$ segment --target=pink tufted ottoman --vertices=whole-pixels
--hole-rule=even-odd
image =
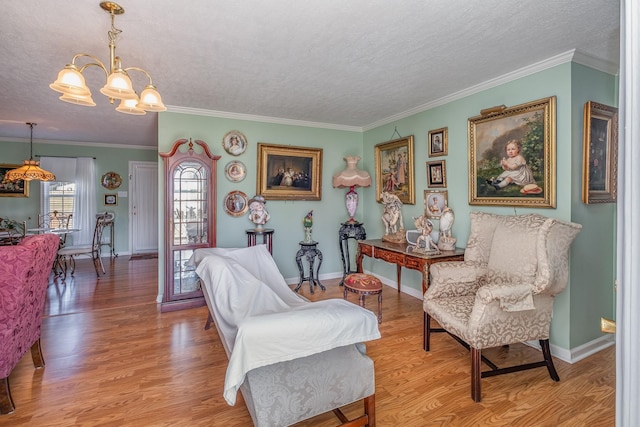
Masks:
[[[359,295],[359,304],[361,307],[365,307],[364,297],[367,295],[378,295],[378,323],[382,323],[382,282],[377,278],[371,275],[362,273],[354,273],[347,276],[344,281],[344,299],[347,300],[347,292],[351,292]]]

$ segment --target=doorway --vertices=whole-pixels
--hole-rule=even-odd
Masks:
[[[130,231],[129,229],[131,255],[151,253],[157,253],[158,249],[158,165],[154,162],[129,161],[129,176],[130,180],[129,187],[130,192],[129,203],[129,217]]]

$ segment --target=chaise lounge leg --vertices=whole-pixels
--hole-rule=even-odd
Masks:
[[[31,346],[31,353],[33,361],[34,366],[37,368],[41,368],[45,366],[45,362],[43,356],[40,343],[40,338],[38,338],[35,343]]]
[[[1,380],[0,385],[0,414],[9,414],[15,411],[15,407],[10,392],[9,379],[10,378],[6,377]]]
[[[424,312],[424,321],[423,342],[423,347],[425,351],[430,351],[430,337],[431,329],[430,324],[431,316]]]
[[[364,399],[364,411],[367,416],[368,420],[367,427],[375,427],[376,423],[375,418],[375,394],[373,394]]]
[[[481,354],[481,350],[472,347],[470,348],[471,354],[471,396],[474,402],[481,402],[481,361],[482,359]]]
[[[552,357],[551,356],[549,344],[549,339],[539,340],[544,358],[550,377],[555,381],[560,381],[559,375],[557,373],[554,366]]]

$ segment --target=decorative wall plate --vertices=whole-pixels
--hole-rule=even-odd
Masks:
[[[248,199],[246,194],[240,191],[230,191],[225,197],[223,202],[223,206],[226,213],[232,216],[236,217],[244,215],[248,209]]]
[[[222,144],[226,152],[232,155],[237,156],[243,154],[246,150],[248,143],[245,135],[238,131],[233,130],[228,132],[223,138]]]
[[[246,166],[240,161],[235,160],[228,163],[225,167],[225,174],[228,179],[233,182],[239,182],[243,180],[246,176]]]
[[[122,179],[120,175],[116,173],[111,171],[104,174],[101,178],[101,185],[105,188],[110,190],[117,189],[122,183]]]

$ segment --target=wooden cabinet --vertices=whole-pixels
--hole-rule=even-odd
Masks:
[[[164,159],[165,195],[164,253],[165,271],[164,296],[160,311],[170,311],[201,306],[205,304],[199,280],[194,268],[187,263],[196,248],[216,247],[216,166],[220,156],[213,155],[204,141],[182,139],[175,142],[171,152],[158,154]]]

